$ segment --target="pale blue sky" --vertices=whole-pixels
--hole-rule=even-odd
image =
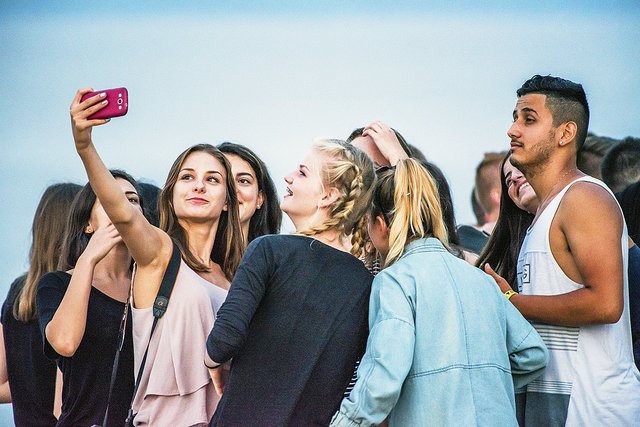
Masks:
[[[67,110],[76,88],[90,85],[97,89],[126,85],[130,93],[130,114],[94,131],[95,143],[107,164],[162,184],[172,160],[186,147],[199,142],[235,141],[253,148],[268,164],[280,192],[284,188],[282,176],[297,164],[315,136],[346,137],[353,129],[378,119],[388,122],[441,167],[451,182],[459,222],[472,222],[469,200],[474,169],[484,152],[508,149],[506,134],[515,100],[515,90],[534,73],[558,75],[584,84],[592,109],[591,131],[613,137],[640,136],[640,105],[635,101],[640,93],[640,2],[545,1],[533,3],[507,2],[462,2],[442,4],[413,1],[305,2],[289,1],[249,2],[133,2],[121,0],[106,2],[0,2],[0,196],[5,205],[0,214],[0,268],[4,274],[0,286],[2,298],[11,280],[25,270],[31,221],[38,199],[47,185],[64,180],[86,183],[84,172],[73,147]],[[7,405],[0,409],[0,426],[8,423]]]

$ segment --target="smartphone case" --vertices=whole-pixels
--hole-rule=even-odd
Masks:
[[[103,119],[124,116],[128,111],[128,92],[126,88],[120,87],[121,88],[116,88],[92,92],[82,95],[81,102],[91,97],[104,92],[106,95],[105,99],[109,101],[105,107],[88,117],[89,120],[98,119]]]

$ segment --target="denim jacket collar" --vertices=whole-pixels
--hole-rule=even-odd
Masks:
[[[401,259],[413,253],[420,252],[447,252],[443,244],[437,239],[433,237],[427,237],[418,239],[411,242],[405,246],[405,250],[400,258]]]

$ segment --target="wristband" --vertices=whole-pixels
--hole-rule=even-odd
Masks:
[[[215,369],[221,366],[221,364],[218,364],[214,366],[210,366],[205,363],[207,362],[204,362],[205,367],[209,369]]]
[[[514,295],[518,294],[519,293],[511,289],[505,292],[504,293],[505,297],[506,295],[507,300],[511,300],[509,299]]]

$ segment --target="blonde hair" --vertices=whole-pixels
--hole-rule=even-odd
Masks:
[[[391,265],[401,257],[407,244],[416,239],[432,236],[439,240],[446,248],[449,244],[448,233],[443,218],[437,186],[434,180],[427,170],[416,160],[409,158],[399,162],[394,169],[383,172],[378,178],[378,183],[374,192],[372,214],[373,218],[382,214],[389,227],[389,250],[383,262],[383,266]]]
[[[331,208],[329,218],[319,225],[298,233],[309,237],[318,234],[330,229],[336,229],[346,236],[351,235],[352,248],[351,253],[359,258],[362,254],[367,237],[366,230],[366,213],[369,207],[376,179],[373,163],[366,154],[357,148],[341,140],[329,139],[323,139],[315,142],[312,149],[326,156],[327,160],[319,168],[321,181],[323,186],[334,187],[340,192],[340,196]]]

